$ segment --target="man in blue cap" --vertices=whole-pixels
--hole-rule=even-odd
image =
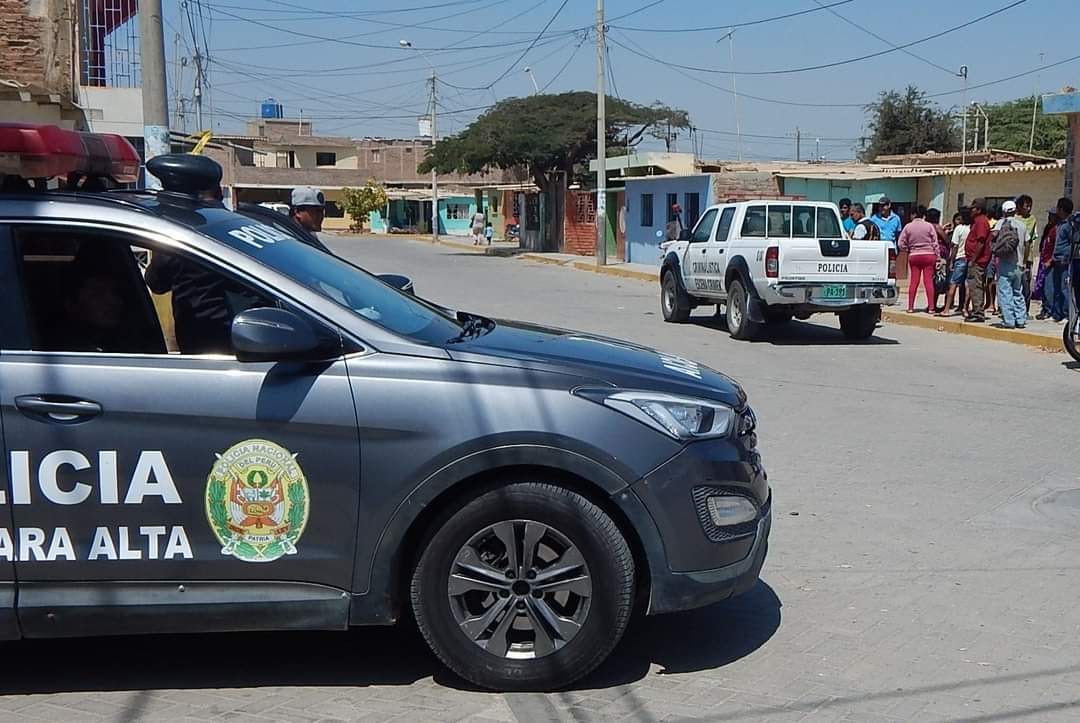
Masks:
[[[307,230],[314,233],[321,231],[325,213],[325,197],[321,191],[311,186],[302,186],[294,189],[291,194],[290,215],[294,220]]]

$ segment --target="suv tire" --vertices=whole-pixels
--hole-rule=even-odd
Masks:
[[[872,336],[880,318],[880,308],[876,305],[860,305],[839,313],[840,328],[845,337],[855,340],[864,340]]]
[[[679,323],[685,323],[690,317],[690,304],[686,294],[680,288],[674,271],[668,269],[663,275],[661,287],[661,304],[663,317],[666,322]]]
[[[729,333],[734,339],[749,340],[755,338],[760,330],[761,324],[751,321],[749,317],[749,308],[750,298],[742,279],[737,277],[731,281],[728,288],[725,315],[726,322]]]
[[[482,687],[500,690],[549,690],[563,687],[586,675],[607,658],[625,631],[632,609],[634,590],[634,564],[628,545],[611,518],[586,498],[573,491],[547,483],[515,482],[478,496],[447,517],[425,543],[411,580],[411,602],[417,625],[431,649],[455,674]]]

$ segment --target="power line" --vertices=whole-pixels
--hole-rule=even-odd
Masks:
[[[882,56],[933,40],[975,24],[1027,2],[1027,0],[1014,0],[1014,2],[971,20],[925,37],[900,45],[894,45],[888,49],[848,59],[815,65],[792,68],[757,71],[741,71],[733,69],[718,69],[684,65],[665,61],[669,66],[692,71],[726,75],[733,74],[747,76],[761,76],[799,73],[832,68]]]
[[[302,32],[293,28],[284,28],[252,18],[245,17],[214,7],[214,11],[232,18],[282,33],[308,38],[314,41],[330,42],[355,47],[360,47],[387,50],[400,50],[400,46],[369,43],[343,38],[338,38],[310,33]],[[477,46],[461,46],[453,45],[440,48],[414,48],[427,52],[442,52],[485,49],[490,49],[490,44]],[[536,42],[531,42],[526,40],[516,41],[507,41],[502,45],[520,45],[529,43],[530,47]],[[290,44],[279,44],[260,47],[267,48],[278,48],[305,43],[294,43]],[[497,0],[490,5],[500,4],[505,0]],[[254,46],[247,49],[260,49]],[[353,37],[359,37],[366,34],[361,34]]]
[[[558,79],[571,63],[582,46],[587,40],[590,32],[586,31],[583,34],[581,39],[575,47],[573,51],[564,63],[552,78],[541,88],[541,92],[546,92],[551,85]]]
[[[638,49],[633,48],[621,42],[609,33],[608,38],[615,44],[633,54],[669,68],[689,79],[724,93],[733,95],[733,91],[729,88],[712,83],[682,70],[680,66],[672,64],[653,55],[639,46],[628,38],[623,38],[629,43],[633,45]],[[740,92],[740,98],[747,98],[769,103],[799,107],[838,108],[865,108],[866,103],[809,103],[768,98]]]
[[[536,45],[541,39],[569,2],[569,0],[563,0],[555,12],[541,30],[533,39],[522,53],[498,76],[494,80],[483,86],[475,87],[467,87],[451,86],[459,89],[468,90],[486,90],[490,89],[509,74]]]
[[[825,5],[819,0],[813,0],[816,4],[844,22],[898,50],[934,68],[942,71],[952,76],[956,76],[956,71],[936,63],[905,48],[898,46],[888,39],[850,19],[829,7]]]
[[[818,12],[822,9],[847,4],[856,0],[839,0],[822,7],[803,10],[740,23],[730,23],[725,25],[687,28],[657,28],[643,27],[611,26],[625,31],[640,32],[673,33],[716,31],[752,26],[803,15]]]

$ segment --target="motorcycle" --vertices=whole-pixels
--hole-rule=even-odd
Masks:
[[[1080,233],[1073,232],[1070,266],[1066,273],[1065,285],[1068,302],[1068,316],[1063,331],[1063,342],[1065,349],[1075,361],[1080,362],[1080,297],[1080,268]],[[1075,214],[1071,220],[1074,229],[1080,229],[1080,214]]]

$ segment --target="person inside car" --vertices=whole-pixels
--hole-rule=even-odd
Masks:
[[[325,197],[321,191],[311,186],[296,187],[292,192],[290,206],[290,217],[307,230],[314,233],[321,231],[325,214]]]

